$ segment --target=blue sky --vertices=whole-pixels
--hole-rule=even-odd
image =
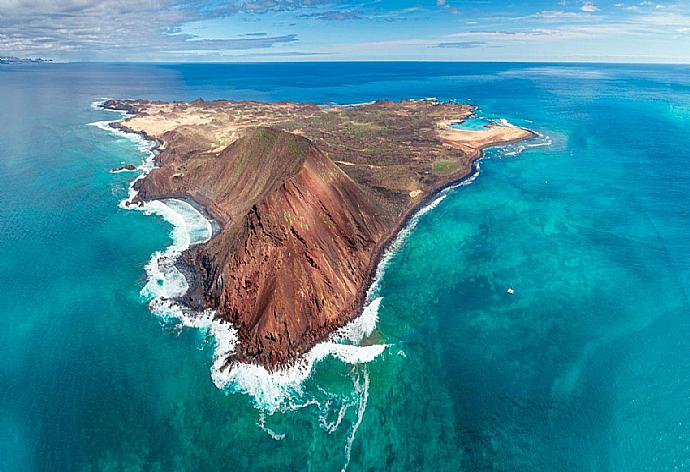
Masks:
[[[381,0],[375,1],[283,0],[0,0],[0,55],[49,57],[56,60],[177,61],[297,61],[374,60],[546,61],[663,62],[690,63],[690,2],[555,0],[530,1],[466,0]]]

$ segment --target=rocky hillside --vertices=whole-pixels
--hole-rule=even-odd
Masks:
[[[270,368],[290,362],[360,313],[363,299],[382,251],[411,214],[439,189],[468,175],[484,147],[528,138],[533,134],[520,128],[494,125],[475,131],[461,131],[450,126],[471,116],[471,106],[425,100],[395,102],[383,101],[351,106],[319,106],[314,104],[213,101],[176,102],[114,101],[104,104],[109,108],[127,111],[132,116],[117,126],[157,140],[161,151],[156,158],[158,167],[137,183],[139,201],[171,197],[189,198],[202,206],[221,224],[221,232],[207,243],[187,251],[183,257],[191,269],[192,287],[185,301],[195,308],[212,308],[239,330],[240,341],[234,355],[236,360],[258,363]]]
[[[306,138],[270,128],[259,127],[249,131],[217,156],[185,154],[181,145],[167,147],[178,151],[176,155],[164,152],[161,156],[162,162],[180,159],[180,164],[154,170],[141,184],[139,198],[147,199],[169,196],[187,196],[205,204],[223,226],[221,232],[206,245],[194,248],[186,257],[200,278],[191,295],[193,303],[215,308],[238,328],[240,339],[237,355],[240,360],[272,365],[283,363],[303,352],[359,312],[358,295],[364,292],[372,255],[385,233],[376,211],[361,188],[328,159]]]

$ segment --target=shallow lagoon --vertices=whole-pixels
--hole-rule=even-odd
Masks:
[[[475,131],[480,130],[486,127],[492,123],[488,119],[473,116],[459,123],[455,123],[451,124],[452,128],[461,130],[470,131]]]

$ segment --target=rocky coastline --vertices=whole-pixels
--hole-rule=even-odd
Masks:
[[[185,104],[141,101],[108,101],[105,108],[127,112],[127,119],[114,125],[122,131],[134,132],[157,143],[156,169],[136,183],[136,203],[155,199],[180,198],[193,202],[216,221],[220,229],[208,243],[187,249],[177,263],[191,287],[181,302],[195,310],[211,308],[238,329],[240,343],[228,362],[258,363],[270,370],[287,365],[362,312],[369,288],[385,250],[414,215],[446,188],[469,178],[486,147],[507,144],[529,138],[534,133],[518,128],[460,134],[436,127],[449,118],[461,121],[471,115],[473,108],[465,105],[428,103],[424,101],[382,102],[326,111],[309,104],[263,104],[256,102],[193,102]],[[402,132],[388,137],[386,127],[405,119]],[[339,122],[329,128],[322,125],[324,119]],[[382,149],[386,152],[370,156],[372,149]],[[236,115],[246,118],[238,128]]]

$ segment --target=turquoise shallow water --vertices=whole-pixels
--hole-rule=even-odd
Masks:
[[[639,66],[532,64],[368,64],[204,65],[53,65],[0,67],[0,98],[7,113],[0,114],[0,314],[0,470],[341,470],[554,470],[683,470],[690,467],[690,312],[687,300],[690,284],[690,132],[690,68],[677,66]],[[170,227],[163,219],[117,208],[133,175],[107,172],[122,162],[138,163],[144,156],[134,143],[85,124],[113,117],[89,106],[101,96],[173,99],[224,98],[354,103],[379,98],[435,97],[464,100],[479,106],[482,114],[533,128],[550,139],[550,146],[489,151],[476,181],[453,191],[421,219],[380,280],[380,320],[370,342],[390,344],[384,353],[368,365],[349,366],[331,358],[319,363],[299,395],[273,415],[257,410],[251,396],[217,390],[210,378],[212,345],[201,333],[167,324],[150,314],[139,292],[146,282],[144,267],[153,252],[170,245]]]
[[[473,131],[480,130],[486,127],[490,123],[487,119],[473,116],[459,123],[455,123],[450,126],[457,129],[469,131]]]

